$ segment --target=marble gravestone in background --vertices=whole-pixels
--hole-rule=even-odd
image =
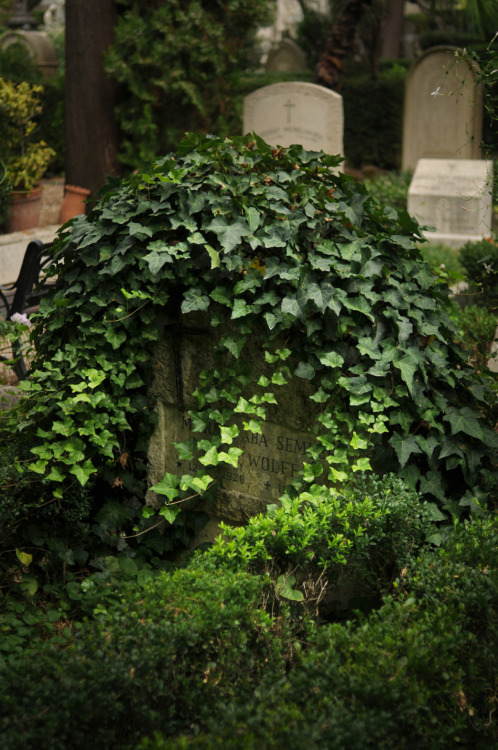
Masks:
[[[289,72],[305,70],[307,66],[305,54],[298,45],[291,39],[283,38],[278,45],[270,50],[265,66],[267,71]]]
[[[204,540],[214,537],[219,519],[234,524],[246,523],[249,517],[265,510],[267,504],[275,502],[291,480],[297,476],[305,460],[309,460],[305,451],[315,440],[311,431],[318,407],[309,398],[313,391],[308,381],[297,377],[288,386],[272,386],[278,405],[268,405],[268,418],[263,424],[261,434],[243,430],[241,423],[251,417],[245,416],[236,420],[241,432],[232,445],[244,449],[237,468],[222,463],[217,467],[204,467],[197,461],[180,461],[173,443],[186,441],[193,436],[200,440],[201,434],[193,432],[188,410],[198,410],[197,399],[192,395],[199,383],[199,375],[202,370],[211,368],[215,365],[214,352],[216,343],[222,334],[219,327],[209,328],[209,318],[201,313],[190,313],[181,316],[181,327],[165,332],[158,346],[152,365],[154,372],[152,395],[156,400],[157,426],[148,446],[149,487],[160,481],[165,473],[192,474],[201,469],[215,478],[216,502],[193,503],[189,510],[205,512],[213,521]],[[258,336],[256,331],[243,348],[241,356],[251,363],[257,380],[262,373],[271,377],[271,365],[266,364]],[[242,394],[247,398],[263,390],[254,386]],[[154,505],[158,500],[150,490],[146,502]]]
[[[287,82],[274,84],[258,89],[247,96],[244,101],[243,122],[243,133],[254,132],[272,146],[289,146],[293,144],[301,144],[306,150],[323,151],[329,154],[343,156],[343,108],[342,97],[337,93],[315,84],[302,82]]]
[[[483,112],[482,87],[477,84],[477,70],[460,57],[455,55],[456,48],[435,47],[420,56],[411,67],[407,77],[405,94],[402,153],[402,170],[414,170],[420,158],[466,159],[481,159],[480,148]]]
[[[436,232],[423,232],[431,243],[441,243],[457,249],[468,241],[476,241],[491,235],[492,213],[492,192],[493,162],[481,160],[420,159],[409,188],[408,197],[408,210],[420,224],[434,227]]]

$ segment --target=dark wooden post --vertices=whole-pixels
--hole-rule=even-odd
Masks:
[[[114,116],[116,86],[105,73],[103,67],[104,54],[113,40],[116,12],[114,0],[66,0],[66,67],[65,92],[66,183],[88,189],[93,194],[104,185],[106,175],[116,175],[118,171],[117,153],[118,149],[118,130]]]

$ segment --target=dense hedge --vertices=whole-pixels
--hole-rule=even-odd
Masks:
[[[121,601],[96,621],[81,625],[71,646],[62,651],[48,647],[11,660],[0,671],[0,727],[3,749],[79,750],[91,746],[97,750],[204,748],[264,749],[357,750],[388,748],[399,750],[428,750],[478,747],[482,750],[495,749],[498,736],[495,716],[498,621],[498,518],[458,525],[442,550],[427,552],[404,567],[392,594],[378,611],[350,622],[319,627],[300,643],[290,640],[286,612],[273,619],[262,609],[267,586],[260,577],[211,569],[181,570],[171,576],[162,575],[141,588],[125,587]]]
[[[350,76],[344,81],[342,93],[344,100],[344,149],[347,160],[354,166],[372,164],[385,169],[398,169],[400,165],[404,98],[404,90],[406,71],[402,66],[394,66],[391,70],[383,72],[375,80],[367,76]]]

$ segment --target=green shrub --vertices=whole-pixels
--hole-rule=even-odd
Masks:
[[[411,173],[407,172],[398,173],[396,172],[380,175],[374,178],[365,178],[364,184],[371,196],[383,206],[390,206],[399,211],[403,211],[407,209],[407,205],[408,191],[411,179]]]
[[[3,750],[46,748],[52,750],[87,750],[89,741],[96,750],[135,747],[140,737],[158,730],[170,734],[203,727],[212,713],[223,712],[223,706],[236,695],[243,699],[248,698],[265,673],[281,672],[288,647],[284,622],[273,620],[259,608],[264,583],[261,579],[241,573],[181,570],[171,576],[163,574],[141,587],[129,586],[124,589],[121,603],[112,607],[95,622],[81,625],[72,643],[65,649],[51,647],[41,650],[38,643],[21,657],[4,665],[0,672],[0,726]]]
[[[474,289],[478,290],[482,295],[483,303],[490,307],[495,307],[498,303],[498,246],[492,237],[490,237],[476,242],[467,242],[460,251],[460,261],[466,272],[469,280]]]
[[[471,305],[462,309],[458,304],[454,303],[453,311],[449,314],[460,330],[462,345],[468,353],[474,366],[479,369],[486,365],[490,357],[490,346],[493,340],[498,323],[498,317],[495,313],[477,305]]]
[[[172,738],[158,734],[143,741],[139,750],[172,750],[178,748],[253,750],[259,747],[296,750],[305,746],[313,750],[359,750],[385,748],[396,750],[429,750],[479,747],[488,750],[495,749],[498,727],[495,715],[498,623],[498,519],[494,517],[458,527],[441,550],[425,553],[401,572],[397,594],[386,599],[382,608],[352,624],[324,626],[315,631],[314,642],[286,677],[273,675],[257,689],[252,699],[243,703],[235,702],[211,718],[209,730],[197,736],[190,732]]]
[[[330,618],[342,616],[361,604],[370,608],[387,591],[404,564],[429,539],[441,542],[433,521],[445,519],[433,504],[423,503],[417,493],[408,489],[402,481],[392,475],[381,479],[361,475],[343,494],[315,484],[294,499],[285,493],[280,499],[280,507],[270,506],[268,513],[250,518],[246,526],[234,528],[222,524],[222,534],[208,551],[199,556],[195,564],[202,566],[208,562],[222,569],[236,569],[269,575],[273,585],[271,592],[273,602],[289,601],[296,615],[310,614]]]
[[[121,129],[121,160],[127,167],[143,169],[145,164],[176,147],[186,131],[197,130],[225,135],[242,130],[239,123],[234,127],[234,99],[240,74],[257,66],[255,35],[258,27],[271,21],[272,2],[268,0],[213,0],[171,0],[167,3],[144,3],[139,0],[117,0],[121,10],[115,29],[115,40],[107,54],[106,71],[120,83],[121,100],[117,108],[117,116]]]

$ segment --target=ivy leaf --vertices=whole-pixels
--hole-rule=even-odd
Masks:
[[[344,363],[344,359],[341,355],[334,351],[323,354],[319,354],[318,358],[321,363],[327,367],[334,368],[342,367]]]
[[[221,342],[236,359],[240,356],[240,353],[245,343],[245,338],[241,337],[227,336]]]
[[[353,436],[349,443],[355,450],[360,449],[367,449],[368,447],[368,441],[359,437],[356,432],[353,432]]]
[[[218,268],[220,267],[220,255],[218,251],[217,251],[209,245],[205,243],[205,248],[210,258],[211,262],[211,269]]]
[[[415,436],[413,435],[403,436],[398,433],[394,433],[388,441],[395,451],[400,464],[400,468],[403,468],[410,457],[414,453],[422,453],[422,450],[418,444]]]
[[[478,439],[483,439],[483,431],[477,417],[477,412],[469,407],[465,407],[458,409],[454,407],[449,407],[446,415],[442,418],[450,423],[452,436],[461,431],[462,432]]]
[[[209,297],[203,294],[201,290],[197,287],[193,287],[186,291],[182,302],[181,309],[182,313],[186,314],[195,311],[203,311],[207,310],[210,304]]]
[[[96,469],[91,461],[87,459],[83,464],[79,464],[73,465],[69,471],[71,473],[76,477],[82,486],[86,484],[90,477],[92,473],[96,472]]]
[[[206,228],[206,230],[215,233],[219,242],[225,253],[229,253],[233,248],[240,244],[242,238],[252,233],[247,223],[243,220],[239,218],[236,222],[230,223],[222,216],[217,216]]]
[[[231,425],[230,427],[220,426],[220,430],[221,438],[222,443],[231,444],[235,438],[239,435],[239,428],[235,425]]]
[[[135,222],[131,221],[128,225],[128,229],[130,236],[135,237],[141,240],[147,237],[152,237],[153,233],[152,229],[148,226],[144,226]]]
[[[315,371],[311,364],[302,360],[298,365],[294,372],[296,376],[301,378],[310,380],[315,376]]]
[[[157,512],[162,516],[171,524],[173,523],[178,515],[181,511],[181,508],[178,506],[171,506],[165,505],[160,508],[161,509]]]
[[[161,495],[164,495],[171,501],[175,499],[179,496],[179,478],[174,474],[166,473],[164,477],[156,484],[150,488],[151,491]]]
[[[237,468],[240,455],[244,452],[242,449],[235,447],[230,447],[228,452],[222,451],[218,454],[218,458],[220,462],[227,463]]]
[[[119,329],[115,327],[108,327],[104,334],[105,339],[109,342],[114,350],[119,349],[126,339],[127,335],[125,330]]]

